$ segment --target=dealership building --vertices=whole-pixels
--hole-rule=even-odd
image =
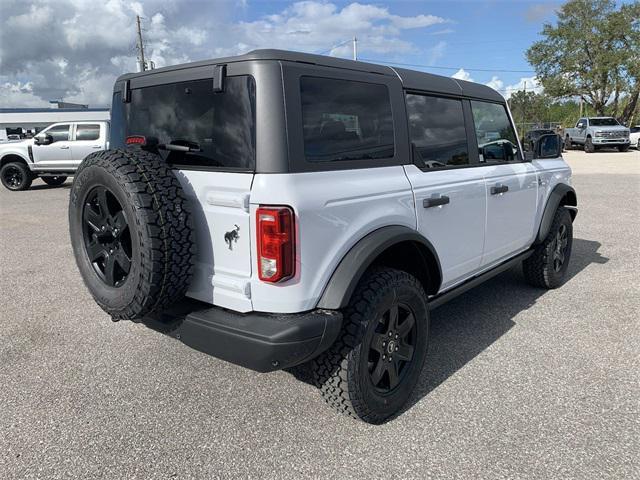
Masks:
[[[62,102],[52,102],[58,107],[46,108],[0,108],[0,137],[6,138],[6,135],[15,134],[22,136],[37,133],[45,127],[54,123],[64,122],[85,121],[108,121],[110,118],[110,112],[108,108],[89,108],[83,105],[70,104],[66,104]]]

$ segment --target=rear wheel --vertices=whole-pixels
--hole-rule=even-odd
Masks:
[[[584,147],[584,151],[587,153],[591,153],[595,152],[595,147],[592,141],[591,137],[588,137],[585,142]]]
[[[344,314],[344,322],[342,334],[330,349],[312,361],[315,382],[328,404],[340,412],[370,423],[379,424],[398,413],[406,403],[416,384],[426,358],[428,330],[428,308],[426,295],[419,281],[407,272],[385,268],[370,271],[360,282]]]
[[[19,191],[28,189],[31,185],[32,181],[32,175],[27,165],[21,162],[9,162],[0,168],[0,179],[5,188],[14,191]]]
[[[85,158],[76,174],[70,195],[69,218],[71,240],[77,264],[84,281],[98,305],[115,319],[137,319],[161,310],[182,299],[189,285],[193,267],[194,242],[189,205],[176,176],[159,156],[140,150],[114,150],[97,152]]]
[[[48,185],[53,186],[59,186],[63,184],[67,179],[69,177],[65,176],[44,176],[46,177],[41,177],[44,182]]]

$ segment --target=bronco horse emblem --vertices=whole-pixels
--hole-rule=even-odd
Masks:
[[[234,229],[230,231],[225,233],[224,238],[229,248],[229,250],[233,250],[233,243],[237,243],[237,241],[239,237],[239,232],[240,228],[236,223],[235,225],[234,223],[235,227]]]

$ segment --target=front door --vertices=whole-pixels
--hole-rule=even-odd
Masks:
[[[39,133],[37,138],[45,138],[47,135],[51,137],[52,142],[46,145],[42,145],[33,144],[33,151],[34,163],[37,170],[67,170],[72,168],[71,155],[71,124],[67,123],[63,124],[55,124]]]
[[[430,241],[438,253],[443,276],[441,290],[446,289],[469,277],[479,269],[483,250],[485,230],[486,200],[485,182],[480,168],[477,168],[477,157],[469,148],[468,121],[465,125],[464,100],[412,93],[406,95],[407,113],[414,160],[414,165],[405,166],[406,174],[413,188],[417,220],[417,227],[421,234]]]
[[[487,210],[485,244],[482,260],[482,266],[487,267],[506,259],[530,246],[533,240],[537,209],[538,181],[537,171],[531,163],[524,161],[510,118],[504,105],[480,101],[471,101],[471,105],[480,157],[480,162],[487,166],[479,168],[485,180],[487,203]]]

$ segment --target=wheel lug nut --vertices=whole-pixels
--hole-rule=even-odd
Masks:
[[[395,351],[398,351],[399,349],[399,348],[397,345],[395,348]]]
[[[389,361],[391,362],[392,361],[392,357],[390,355],[389,357]]]
[[[398,334],[395,334],[395,339],[398,339]]]
[[[382,347],[386,347],[386,342],[382,342]]]
[[[386,355],[383,354],[382,359],[385,360],[386,359]]]
[[[393,333],[391,332],[389,332],[388,335],[390,337],[392,337]]]

